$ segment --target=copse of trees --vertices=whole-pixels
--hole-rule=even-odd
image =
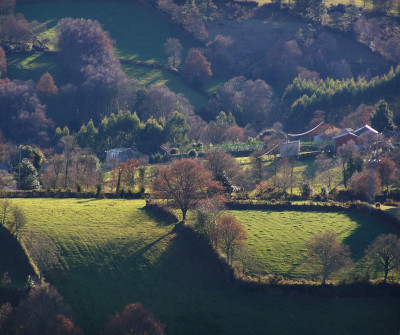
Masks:
[[[208,109],[212,111],[216,116],[221,111],[228,111],[232,113],[238,125],[243,126],[250,124],[256,129],[260,130],[271,122],[272,118],[272,114],[271,110],[273,105],[272,101],[273,95],[271,88],[265,81],[259,79],[254,81],[253,80],[249,80],[242,76],[233,78],[225,83],[218,91],[216,95],[209,100]]]
[[[63,91],[73,91],[74,104],[79,105],[76,117],[80,122],[84,121],[87,122],[91,117],[95,122],[99,122],[101,118],[120,108],[126,107],[129,102],[129,83],[126,76],[120,67],[120,63],[113,54],[111,42],[102,29],[99,23],[96,21],[81,19],[66,18],[59,21],[57,28],[58,43],[64,63],[66,76],[73,85]],[[72,98],[64,95],[64,99]]]
[[[162,144],[168,141],[171,145],[180,147],[188,142],[188,136],[190,128],[185,116],[178,112],[174,112],[167,121],[163,118],[157,119],[153,117],[149,118],[146,122],[142,123],[137,114],[129,111],[120,111],[116,114],[112,113],[107,117],[103,118],[98,128],[94,127],[94,123],[91,119],[86,125],[82,125],[79,131],[75,136],[78,144],[83,148],[89,148],[103,158],[105,151],[118,147],[130,147],[136,141],[140,151],[149,154],[158,152]]]

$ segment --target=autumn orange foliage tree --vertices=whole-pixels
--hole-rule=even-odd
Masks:
[[[103,335],[137,334],[140,335],[164,335],[164,327],[149,311],[145,309],[141,303],[136,303],[134,304],[129,304],[125,307],[124,311],[120,313],[116,313],[110,320],[107,324]]]
[[[38,92],[38,93],[49,96],[58,94],[58,89],[54,82],[53,77],[48,73],[44,73],[41,77],[38,82],[36,88]]]
[[[201,85],[205,83],[209,78],[212,74],[211,68],[211,64],[201,52],[199,49],[191,49],[189,51],[187,59],[184,66],[183,73],[186,78],[191,82],[196,85]]]
[[[222,188],[220,184],[212,179],[211,173],[205,169],[203,165],[191,159],[181,159],[183,160],[175,161],[168,166],[160,169],[157,176],[153,181],[152,186],[152,194],[153,198],[166,199],[173,199],[182,212],[182,220],[185,221],[187,212],[190,207],[192,207],[197,200],[205,198],[210,195],[220,192]]]

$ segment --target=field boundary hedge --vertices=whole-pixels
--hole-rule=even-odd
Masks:
[[[94,198],[117,199],[146,199],[150,196],[146,193],[121,192],[117,194],[116,193],[96,192],[79,192],[68,190],[36,190],[26,191],[18,190],[16,191],[8,191],[0,193],[0,198]]]

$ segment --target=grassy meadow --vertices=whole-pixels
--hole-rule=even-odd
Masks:
[[[364,251],[367,247],[379,234],[393,232],[390,228],[379,223],[376,219],[352,212],[338,212],[266,211],[252,211],[244,210],[242,211],[228,211],[245,225],[248,236],[247,241],[250,251],[248,263],[249,271],[254,274],[258,273],[265,274],[273,273],[288,278],[299,278],[310,277],[310,270],[304,267],[303,261],[306,257],[307,250],[306,243],[314,234],[332,230],[337,234],[342,243],[349,245],[353,259],[356,263],[356,271],[362,273],[367,269],[364,261]]]
[[[28,215],[29,222],[22,233],[26,244],[42,236],[49,239],[41,255],[49,261],[40,260],[47,280],[57,287],[73,309],[77,323],[88,334],[98,334],[110,314],[122,310],[126,303],[140,301],[156,315],[166,326],[167,334],[292,334],[296,333],[311,334],[321,334],[321,328],[325,334],[393,334],[399,327],[400,300],[392,297],[325,298],[291,297],[285,294],[279,295],[239,290],[227,284],[222,273],[180,234],[176,234],[173,227],[144,209],[144,201],[80,199],[13,199],[14,203],[21,205]]]

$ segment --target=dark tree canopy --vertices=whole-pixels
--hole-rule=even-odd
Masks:
[[[60,21],[57,26],[58,38],[58,45],[62,52],[66,73],[73,84],[80,89],[73,94],[78,104],[78,118],[82,121],[87,122],[91,118],[96,121],[100,121],[101,117],[107,115],[111,112],[127,106],[129,98],[129,84],[126,76],[121,69],[118,59],[114,56],[111,43],[98,22],[92,20],[65,18]]]
[[[53,126],[53,122],[46,117],[45,106],[41,104],[39,99],[36,95],[34,85],[30,82],[25,82],[4,80],[0,82],[0,124],[1,130],[6,138],[17,143],[34,143],[42,145],[46,145],[49,141],[48,134],[52,132]]]
[[[199,49],[191,49],[188,54],[183,71],[184,75],[187,79],[187,80],[195,85],[201,86],[207,81],[212,74],[211,67],[211,63],[207,61],[206,57],[203,55]]]
[[[233,112],[232,113],[238,125],[243,126],[250,124],[257,129],[261,129],[268,125],[271,121],[272,97],[272,91],[269,85],[264,81],[259,79],[254,81],[252,80],[247,80],[245,77],[241,76],[232,79],[227,82],[219,89],[215,98],[210,100],[209,108],[218,113],[221,110]]]
[[[390,132],[396,129],[396,127],[393,121],[393,113],[389,108],[388,103],[384,100],[380,100],[375,106],[375,110],[372,116],[371,117],[371,126],[380,132]]]

